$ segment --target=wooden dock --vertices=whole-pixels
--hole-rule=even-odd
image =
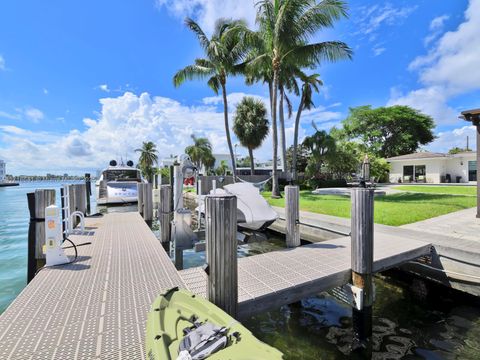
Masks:
[[[79,260],[71,265],[43,269],[0,317],[0,359],[144,359],[144,336],[147,312],[155,297],[164,290],[174,286],[185,287],[198,294],[206,295],[206,274],[199,268],[177,271],[164,249],[137,212],[108,214],[102,217],[87,219],[87,234],[70,236],[76,244],[91,241],[92,245],[79,247]],[[335,240],[243,258],[238,260],[239,292],[239,318],[286,304],[348,282],[350,274],[350,238],[344,237]],[[375,235],[375,256],[374,271],[380,271],[428,253],[431,249],[428,242],[416,239],[422,233],[409,231],[410,237],[380,233]]]
[[[238,259],[239,302],[238,307],[239,318],[242,318],[298,301],[306,297],[347,283],[351,276],[351,242],[349,236],[337,239],[290,249],[284,249],[244,258]],[[428,243],[410,238],[381,234],[376,234],[374,249],[374,272],[382,271],[429,253],[431,247]],[[206,295],[206,273],[200,268],[193,268],[180,271],[180,275],[186,286],[192,292],[202,296]]]
[[[155,297],[164,289],[183,285],[181,278],[161,245],[139,214],[134,212],[109,214],[98,218],[88,218],[86,224],[90,236],[70,236],[76,244],[91,241],[92,245],[78,247],[79,260],[71,265],[43,269],[0,317],[0,359],[144,359],[144,336],[147,312]]]

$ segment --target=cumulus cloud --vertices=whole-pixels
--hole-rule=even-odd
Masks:
[[[44,115],[42,111],[36,108],[31,107],[26,109],[25,109],[24,113],[27,118],[32,121],[36,123],[40,122],[43,118],[44,120]]]
[[[467,138],[469,136],[470,149],[475,148],[476,129],[475,126],[464,126],[448,131],[444,131],[437,134],[437,139],[427,146],[428,150],[436,152],[445,152],[454,147],[466,148]]]
[[[100,99],[100,109],[96,117],[83,119],[83,130],[76,129],[63,134],[33,131],[10,125],[0,126],[0,157],[5,159],[10,163],[9,168],[14,173],[31,173],[58,172],[81,173],[86,170],[101,169],[112,159],[127,155],[136,162],[139,156],[133,150],[140,147],[143,141],[153,141],[157,146],[160,158],[167,158],[171,154],[180,154],[191,141],[190,134],[209,138],[215,153],[228,153],[224,127],[222,103],[213,98],[205,98],[200,106],[187,106],[173,99],[143,93],[138,95],[128,91],[120,96]],[[328,110],[327,107],[321,107],[305,113],[308,128],[312,119],[323,126],[331,120],[339,119],[340,113]],[[255,151],[255,157],[262,160],[271,159],[272,145],[270,134],[261,148]],[[295,114],[286,121],[287,144],[293,143],[293,123]],[[231,101],[230,118],[232,122],[235,101],[247,94],[234,93],[229,96]],[[300,128],[300,139],[305,136],[305,128]],[[243,150],[238,148],[240,155]],[[234,136],[233,141],[237,143]]]
[[[0,54],[0,71],[2,71],[6,70],[6,66],[4,57]]]
[[[389,104],[403,104],[415,107],[434,117],[439,125],[452,123],[458,113],[447,104],[450,98],[480,89],[480,71],[478,71],[478,60],[480,56],[480,10],[480,0],[470,0],[469,5],[465,13],[465,19],[455,31],[449,31],[443,34],[431,47],[427,54],[416,58],[409,64],[409,69],[418,72],[419,80],[422,87],[404,94],[392,91]],[[433,20],[430,26],[434,30],[442,27],[446,18],[441,17]]]
[[[166,8],[170,13],[179,18],[182,19],[188,16],[194,18],[207,33],[212,33],[217,19],[222,18],[230,18],[234,17],[246,20],[251,27],[254,24],[256,15],[255,0],[245,0],[241,1],[235,0],[157,0],[157,4],[159,8]]]

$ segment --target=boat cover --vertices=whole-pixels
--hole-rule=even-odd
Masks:
[[[237,196],[238,220],[239,223],[266,223],[271,222],[277,219],[278,215],[272,208],[261,194],[258,188],[249,183],[235,183],[233,184],[225,185],[223,188],[225,192]],[[221,189],[217,189],[218,193]]]

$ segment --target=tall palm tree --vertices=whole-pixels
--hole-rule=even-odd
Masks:
[[[313,91],[318,92],[319,90],[319,86],[324,85],[320,79],[320,75],[318,74],[307,75],[301,72],[299,74],[300,79],[303,83],[301,89],[301,94],[300,101],[296,116],[294,130],[294,140],[292,160],[292,173],[294,181],[297,181],[297,158],[298,144],[299,128],[302,111],[305,109],[310,110],[314,105],[312,95],[313,95]]]
[[[135,148],[135,152],[140,152],[139,163],[139,167],[145,177],[150,182],[152,182],[154,173],[155,171],[153,166],[158,162],[158,152],[154,143],[150,141],[142,143],[142,148],[136,149]]]
[[[240,70],[238,66],[243,58],[246,48],[240,37],[239,29],[245,28],[245,24],[240,21],[233,21],[222,19],[217,21],[213,35],[209,39],[201,28],[194,20],[187,18],[185,21],[186,25],[194,32],[197,37],[199,42],[205,53],[205,58],[200,58],[195,60],[193,65],[189,65],[176,73],[173,78],[174,85],[178,87],[187,80],[200,79],[208,79],[207,84],[217,95],[221,89],[224,108],[224,122],[227,141],[232,162],[234,180],[236,172],[234,153],[230,133],[228,114],[228,108],[226,84],[228,76],[238,73]]]
[[[269,127],[269,123],[266,116],[267,110],[263,102],[252,97],[244,97],[237,106],[233,126],[233,130],[242,145],[248,149],[250,158],[251,175],[254,175],[254,163],[253,150],[261,146],[262,143],[268,135]]]
[[[277,100],[280,76],[282,67],[286,65],[295,65],[299,67],[311,66],[319,63],[323,60],[334,61],[346,58],[351,58],[352,51],[345,43],[337,41],[330,41],[315,43],[307,43],[319,29],[332,27],[336,20],[347,16],[345,2],[337,0],[323,0],[319,2],[312,0],[260,0],[257,4],[257,22],[260,29],[258,33],[246,33],[247,42],[255,46],[260,43],[264,52],[251,61],[251,66],[271,66],[273,78],[272,89],[272,112],[273,158],[273,176],[272,197],[279,197],[280,193],[278,185],[277,162],[277,149],[278,145],[277,132]]]
[[[194,164],[200,169],[204,164],[206,169],[214,165],[211,164],[213,157],[213,163],[215,160],[212,154],[212,147],[210,142],[207,138],[197,137],[192,133],[191,137],[194,143],[194,144],[186,147],[185,152],[191,159]]]

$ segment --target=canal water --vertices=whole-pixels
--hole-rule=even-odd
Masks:
[[[422,286],[422,284],[397,274],[390,274],[375,277],[376,299],[374,307],[374,358],[381,359],[480,359],[480,308],[477,300],[432,285]],[[258,338],[282,351],[286,360],[349,359],[352,334],[351,309],[327,292],[304,299],[301,303],[266,312],[248,319],[244,323]],[[22,183],[19,187],[0,188],[0,314],[26,285],[26,268],[28,217],[26,193],[39,188],[59,189],[61,184],[52,182]],[[242,257],[283,248],[283,240],[271,234],[264,239],[239,246],[238,255]],[[205,253],[189,250],[184,253],[184,267],[201,266],[205,260]],[[103,212],[136,210],[136,206],[98,209]]]

